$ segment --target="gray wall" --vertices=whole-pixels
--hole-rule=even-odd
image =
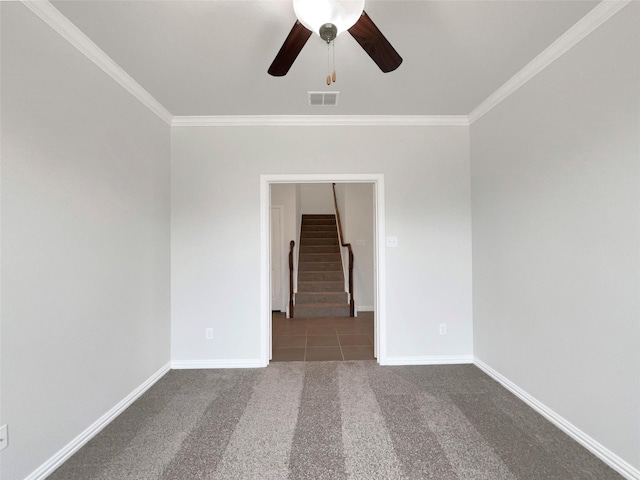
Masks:
[[[300,184],[300,191],[301,213],[303,214],[333,214],[335,211],[332,186],[328,183],[322,184],[309,184]]]
[[[341,212],[345,241],[351,243],[354,255],[354,296],[357,307],[361,310],[374,310],[375,305],[374,282],[374,193],[373,184],[368,183],[360,184],[344,184],[344,206]],[[386,248],[383,244],[380,248]]]
[[[640,467],[640,261],[639,169],[640,137],[640,3],[632,3],[471,127],[473,232],[474,353],[481,360],[636,468]]]
[[[170,361],[169,127],[20,3],[2,3],[2,31],[1,140],[2,144],[1,291],[1,424],[9,424],[9,447],[3,451],[0,478],[18,480],[30,474]]]
[[[387,293],[387,347],[389,356],[419,361],[425,357],[442,356],[459,357],[472,355],[470,196],[468,127],[296,127],[177,127],[172,129],[172,353],[173,361],[236,360],[259,360],[260,278],[260,174],[380,173],[385,175],[386,223],[387,233],[399,236],[400,247],[386,251]],[[446,321],[450,327],[447,335],[438,335],[438,325]],[[214,328],[214,341],[206,341],[203,331],[208,327]],[[309,156],[300,155],[299,145],[305,145]]]
[[[271,186],[271,206],[281,206],[283,217],[281,220],[282,224],[281,253],[281,293],[280,306],[284,312],[287,309],[289,300],[289,266],[288,259],[290,248],[290,241],[295,240],[294,255],[294,271],[297,271],[298,249],[298,233],[296,230],[297,223],[296,218],[297,206],[296,189],[296,184],[275,184]],[[296,287],[297,279],[294,274],[294,292]]]

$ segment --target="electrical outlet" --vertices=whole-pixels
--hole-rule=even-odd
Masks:
[[[0,450],[1,450],[5,449],[8,445],[8,429],[7,425],[2,425],[4,426],[0,426]]]
[[[447,333],[446,324],[447,323],[443,323],[439,324],[439,333],[440,335],[444,335]]]
[[[386,246],[391,248],[395,248],[398,247],[398,237],[396,236],[390,236],[386,237]]]
[[[213,338],[213,328],[206,328],[205,331],[205,338],[209,340],[212,340]]]

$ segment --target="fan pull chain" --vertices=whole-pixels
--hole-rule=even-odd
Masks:
[[[332,82],[336,82],[335,60],[335,38],[333,42],[332,41],[333,49],[333,65]]]
[[[331,52],[328,50],[331,48],[331,44],[327,41],[327,72],[331,72],[331,62],[330,60],[331,56]],[[327,85],[331,85],[331,74],[327,73]]]
[[[329,72],[331,71],[330,66],[330,42],[327,42],[327,72]],[[326,81],[327,85],[331,85],[331,77],[330,73],[328,73],[326,79]]]
[[[327,85],[331,85],[332,82],[336,82],[335,59],[335,40],[327,43],[328,50],[327,63],[327,71],[332,73],[327,73],[326,81]],[[333,60],[331,63],[331,53],[333,53]],[[331,45],[333,45],[333,52],[330,51]],[[333,70],[331,67],[333,63]]]

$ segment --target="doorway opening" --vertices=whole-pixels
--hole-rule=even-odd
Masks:
[[[271,226],[272,222],[271,186],[275,184],[351,184],[362,183],[373,184],[373,288],[375,317],[374,334],[374,350],[378,363],[386,364],[386,308],[385,261],[384,240],[385,236],[384,213],[384,176],[379,174],[292,174],[290,175],[260,175],[261,232],[260,239],[261,275],[260,283],[261,295],[260,341],[260,357],[262,366],[268,365],[272,355],[272,308],[274,300],[272,296],[272,253],[271,249],[272,235],[278,236],[278,232],[272,232]]]

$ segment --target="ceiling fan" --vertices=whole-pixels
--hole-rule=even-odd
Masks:
[[[387,73],[398,68],[402,61],[400,56],[374,23],[364,10],[364,0],[293,0],[294,10],[296,14],[297,20],[268,70],[269,74],[273,76],[285,76],[313,32],[317,34],[329,44],[343,31],[348,31],[383,72]]]

